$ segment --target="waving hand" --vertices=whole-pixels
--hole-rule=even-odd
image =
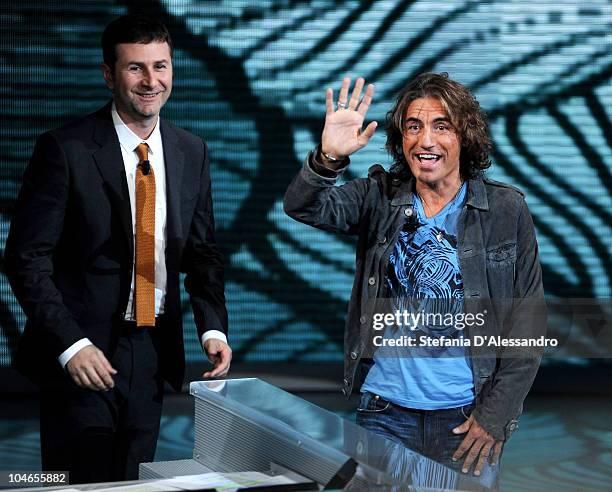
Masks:
[[[374,93],[374,84],[369,84],[361,102],[360,98],[365,82],[363,78],[357,78],[350,100],[347,100],[351,79],[344,77],[338,99],[337,107],[334,111],[333,91],[330,87],[326,93],[326,114],[324,130],[322,134],[321,149],[323,154],[327,154],[337,159],[343,159],[365,146],[373,135],[377,126],[377,122],[373,121],[362,131],[363,123]]]

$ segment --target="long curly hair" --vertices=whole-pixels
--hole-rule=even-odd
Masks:
[[[449,78],[448,73],[424,73],[419,75],[404,87],[399,94],[393,107],[386,115],[386,149],[391,155],[394,162],[389,171],[402,179],[409,179],[412,175],[404,155],[402,146],[403,138],[402,130],[404,116],[409,105],[416,99],[429,97],[437,99],[441,102],[447,113],[451,122],[458,134],[461,147],[460,154],[460,175],[463,180],[476,177],[491,165],[489,154],[492,149],[492,142],[490,137],[486,115],[475,98],[465,86]]]

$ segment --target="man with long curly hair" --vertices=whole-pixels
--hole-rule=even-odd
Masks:
[[[490,165],[489,155],[492,145],[484,112],[467,88],[443,74],[424,73],[415,78],[402,90],[387,117],[387,149],[395,161],[388,172],[378,165],[371,167],[367,178],[353,180],[341,186],[334,186],[353,153],[365,146],[375,132],[377,122],[362,126],[374,93],[374,85],[369,85],[362,96],[365,80],[358,78],[349,100],[350,78],[344,78],[335,109],[332,89],[327,89],[325,123],[320,146],[308,156],[306,163],[289,187],[285,197],[285,212],[296,220],[326,230],[358,235],[356,274],[346,325],[344,394],[348,395],[362,383],[357,423],[455,469],[478,476],[498,476],[498,463],[504,443],[516,428],[522,404],[536,374],[541,355],[537,350],[513,355],[501,350],[480,351],[469,343],[486,336],[514,337],[534,320],[526,316],[525,300],[542,300],[543,290],[534,227],[522,193],[513,187],[484,178],[483,173]],[[386,300],[389,312],[377,311],[372,300]],[[483,300],[501,302],[490,312],[482,311]],[[505,309],[506,299],[512,299],[512,309]]]

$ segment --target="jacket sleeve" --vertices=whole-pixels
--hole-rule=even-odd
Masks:
[[[323,230],[348,234],[357,234],[363,213],[365,198],[369,189],[369,179],[355,179],[341,186],[335,186],[344,169],[338,172],[332,177],[326,177],[316,171],[321,165],[315,161],[314,152],[310,152],[303,166],[300,171],[290,184],[284,196],[284,210],[287,215],[298,221]]]
[[[498,440],[507,440],[518,425],[518,417],[522,411],[522,405],[532,385],[541,361],[543,347],[507,347],[498,352],[497,367],[493,374],[490,386],[483,390],[473,414],[476,421]],[[514,299],[501,301],[497,308],[506,303],[510,304],[510,313],[506,320],[502,334],[502,339],[535,339],[545,335],[546,329],[546,313],[541,268],[538,256],[538,249],[533,222],[525,202],[521,199],[521,207],[517,227],[517,251],[514,281]]]
[[[24,174],[22,187],[17,199],[4,254],[6,274],[16,297],[25,313],[32,328],[50,356],[56,357],[75,342],[85,337],[74,318],[65,305],[61,294],[54,281],[54,266],[53,257],[62,233],[66,209],[69,197],[69,168],[63,148],[52,133],[48,132],[39,137],[32,156]]]
[[[205,331],[218,330],[227,335],[228,331],[228,316],[225,303],[224,286],[224,272],[223,257],[215,242],[215,228],[211,188],[209,160],[207,146],[202,141],[203,149],[203,161],[200,179],[200,189],[194,214],[183,253],[181,271],[186,272],[185,283],[185,288],[189,295],[200,340]]]

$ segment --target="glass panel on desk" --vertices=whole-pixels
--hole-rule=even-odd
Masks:
[[[363,467],[388,473],[403,483],[415,483],[415,477],[421,477],[417,481],[422,485],[455,488],[468,477],[461,477],[454,471],[399,444],[382,437],[330,412],[261,380],[254,378],[217,381],[203,381],[191,383],[190,392],[197,398],[201,398],[224,407],[228,411],[235,411],[243,416],[246,412],[252,420],[272,428],[295,439],[305,436],[321,443],[322,448],[328,447],[352,458]],[[427,477],[424,484],[422,477]]]

